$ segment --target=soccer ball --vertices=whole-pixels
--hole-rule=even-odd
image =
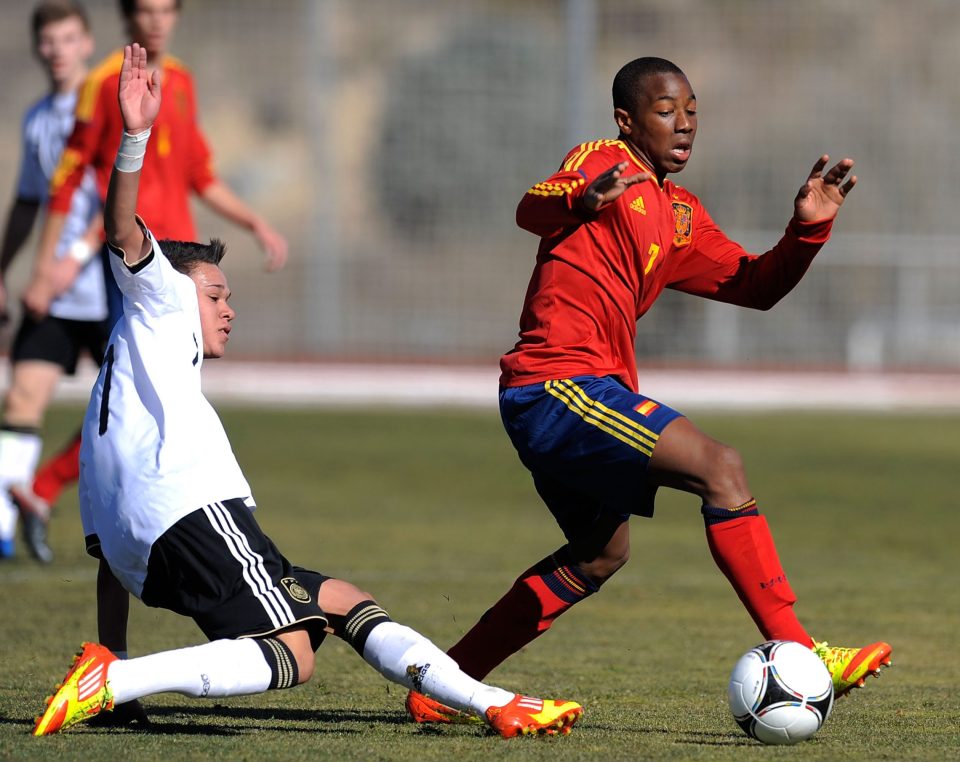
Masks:
[[[747,735],[766,744],[791,744],[811,738],[829,717],[834,699],[832,680],[827,668],[811,649],[793,641],[775,640],[763,643],[751,649],[741,657],[733,668],[728,687],[728,701],[735,720]]]

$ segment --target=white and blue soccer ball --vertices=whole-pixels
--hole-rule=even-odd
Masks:
[[[792,744],[811,738],[829,717],[834,699],[832,680],[827,668],[811,649],[795,641],[775,640],[763,643],[749,650],[737,662],[733,669],[728,686],[728,701],[735,720],[747,735],[765,744]]]

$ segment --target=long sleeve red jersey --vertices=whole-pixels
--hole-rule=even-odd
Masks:
[[[636,392],[638,388],[635,348],[636,323],[666,288],[751,308],[769,309],[798,283],[831,232],[832,220],[807,223],[792,218],[778,244],[762,255],[749,253],[720,230],[695,195],[665,178],[661,187],[654,179],[629,187],[616,201],[593,214],[580,203],[585,190],[596,177],[623,161],[630,163],[624,175],[650,171],[622,140],[598,140],[573,148],[556,174],[527,191],[517,209],[517,224],[542,238],[520,318],[520,338],[514,348],[501,358],[501,386],[510,387],[581,375],[616,376]]]
[[[169,55],[164,57],[161,70],[162,98],[161,108],[153,127],[142,171],[137,211],[150,225],[158,239],[195,240],[196,232],[189,204],[191,191],[199,194],[216,179],[211,166],[211,153],[198,124],[194,85],[190,73],[180,61]],[[51,183],[50,210],[66,212],[87,166],[94,167],[100,196],[104,199],[123,129],[117,94],[123,50],[110,55],[92,72],[82,87],[78,100],[75,124]]]

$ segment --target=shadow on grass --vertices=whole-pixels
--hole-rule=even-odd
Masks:
[[[710,731],[682,731],[660,727],[629,727],[607,723],[591,723],[591,729],[601,730],[612,733],[642,735],[660,735],[673,737],[673,743],[685,745],[700,746],[735,747],[757,746],[757,743],[744,735],[733,733]]]
[[[207,735],[232,736],[261,731],[360,734],[363,729],[343,727],[344,723],[401,725],[410,723],[404,713],[349,709],[308,709],[235,707],[216,704],[204,706],[148,706],[149,725],[135,724],[107,727],[83,724],[83,733],[110,734],[119,731],[148,735]],[[0,715],[0,726],[22,726],[27,734],[32,731],[34,721]]]

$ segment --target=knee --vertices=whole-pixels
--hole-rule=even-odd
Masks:
[[[276,640],[281,641],[288,650],[296,665],[297,671],[297,684],[303,684],[310,680],[313,674],[315,666],[315,656],[308,633],[303,628],[282,633],[276,636]]]
[[[311,650],[308,654],[295,653],[295,658],[297,663],[298,673],[298,684],[303,684],[309,681],[313,676],[315,665],[315,656]]]
[[[297,663],[297,684],[302,685],[310,679],[313,675],[313,670],[316,665],[317,659],[310,645],[310,639],[307,637],[306,642],[302,644],[298,643],[296,648],[292,650],[294,659]]]
[[[709,465],[706,471],[704,482],[707,493],[702,496],[707,503],[724,507],[732,507],[739,504],[749,497],[746,481],[745,469],[742,456],[735,448],[719,443],[713,443],[707,461]]]
[[[626,564],[630,556],[630,549],[629,544],[615,547],[607,547],[595,558],[589,561],[583,561],[578,564],[581,571],[597,586],[601,586]]]
[[[3,414],[6,421],[15,425],[26,426],[41,426],[44,411],[42,402],[38,395],[22,383],[14,383],[8,391],[3,400],[4,409]]]

